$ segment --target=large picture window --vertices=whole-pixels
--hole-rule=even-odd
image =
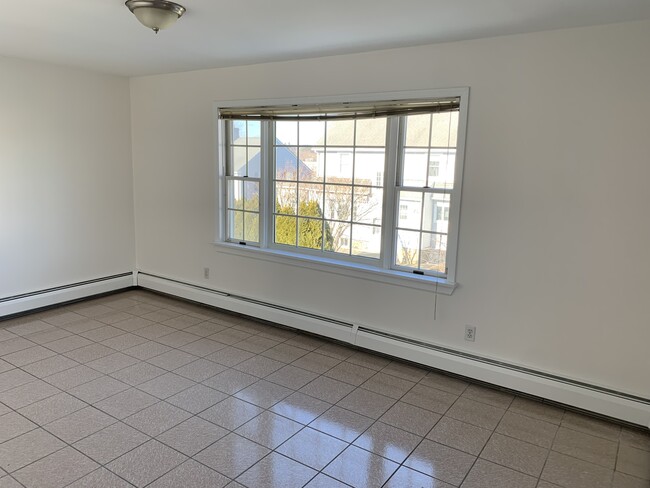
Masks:
[[[295,257],[359,269],[366,269],[433,282],[455,282],[455,272],[467,89],[446,91],[438,96],[396,99],[331,101],[245,106],[236,103],[219,105],[219,161],[221,189],[219,243],[265,251],[287,258]]]

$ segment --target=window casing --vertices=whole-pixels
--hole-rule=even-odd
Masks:
[[[459,99],[458,110],[414,114],[317,120],[318,112],[288,117],[255,118],[247,115],[219,121],[219,178],[221,191],[218,243],[272,251],[284,256],[343,265],[348,263],[391,274],[434,282],[454,283],[468,89],[447,91],[439,96],[448,97],[450,92]],[[432,101],[436,99],[435,93],[427,92]]]

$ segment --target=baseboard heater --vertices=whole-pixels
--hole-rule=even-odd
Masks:
[[[127,272],[58,286],[0,298],[0,318],[8,318],[15,315],[40,309],[100,294],[127,288],[134,286],[134,272]]]
[[[641,397],[556,375],[464,352],[375,329],[366,325],[355,324],[225,292],[165,277],[140,272],[135,276],[139,286],[242,314],[349,343],[353,345],[480,381],[629,423],[650,429],[650,399]]]

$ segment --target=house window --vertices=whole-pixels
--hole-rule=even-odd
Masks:
[[[262,105],[255,107],[220,107],[221,126],[220,176],[224,182],[220,242],[244,244],[297,257],[342,264],[353,263],[388,272],[414,273],[453,281],[460,195],[459,150],[463,146],[460,116],[462,98],[467,92],[437,98],[318,104]]]

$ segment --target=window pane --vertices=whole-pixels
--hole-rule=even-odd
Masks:
[[[259,145],[261,138],[261,121],[247,121],[247,145]]]
[[[261,150],[259,146],[249,146],[247,151],[248,159],[247,177],[259,178],[261,173]]]
[[[279,121],[275,123],[275,133],[276,139],[275,144],[278,144],[294,146],[298,145],[298,123],[294,121]]]
[[[436,147],[455,147],[456,143],[458,121],[457,112],[451,113],[441,113],[433,114],[432,118],[432,127],[431,146]]]
[[[381,226],[383,201],[383,190],[378,188],[362,187],[356,187],[354,193],[353,221],[359,223],[373,223]]]
[[[385,162],[385,150],[376,148],[357,148],[355,152],[354,169],[354,183],[364,185],[383,186]]]
[[[299,180],[304,181],[322,181],[324,170],[324,147],[299,147],[299,159],[298,163],[299,167]]]
[[[440,150],[432,149],[431,151],[429,163],[429,187],[434,188],[441,188],[452,189],[454,184],[455,168],[455,149],[449,150]],[[438,167],[437,176],[433,177],[431,175],[436,166]]]
[[[244,212],[244,240],[248,241],[259,242],[259,214],[251,212]]]
[[[275,148],[275,157],[276,179],[287,180],[296,180],[298,163],[297,156],[297,147],[279,146]]]
[[[323,198],[323,185],[315,184],[299,184],[299,196],[298,215],[303,216],[322,218]]]
[[[228,174],[231,176],[247,176],[246,170],[247,154],[247,147],[238,147],[236,146],[232,148],[231,155],[230,166],[230,170]]]
[[[231,124],[231,138],[232,144],[242,145],[246,145],[246,121],[238,120],[234,120]]]
[[[233,209],[242,209],[243,197],[243,188],[241,180],[228,180],[227,183],[227,207]]]
[[[319,145],[321,146],[325,144],[325,121],[299,121],[299,146],[310,146]]]
[[[325,185],[325,202],[324,206],[325,212],[325,217],[333,220],[350,221],[352,214],[352,186],[342,185]]]
[[[421,240],[421,261],[420,266],[422,269],[431,270],[442,273],[446,273],[446,260],[447,236],[444,235],[423,233]]]
[[[344,148],[326,148],[326,167],[325,169],[327,182],[346,183],[352,183],[354,152],[354,148],[350,147]]]
[[[406,117],[406,138],[405,145],[407,146],[424,147],[429,147],[429,138],[430,132],[431,114],[423,114],[421,115],[415,115]]]
[[[376,233],[375,226],[352,224],[352,246],[351,253],[354,255],[375,258],[380,258],[381,242],[381,235]]]
[[[275,216],[275,242],[279,244],[283,244],[295,246],[296,244],[296,217],[282,216]]]
[[[448,226],[450,206],[449,194],[442,194],[428,193],[424,195],[424,210],[422,229],[426,231],[442,233],[448,233]]]
[[[386,118],[378,118],[374,119],[364,119],[356,121],[356,145],[365,146],[385,146],[386,142]]]
[[[297,199],[297,183],[280,182],[276,182],[275,188],[276,190],[275,194],[276,202],[276,213],[291,215],[296,215]]]
[[[402,186],[420,187],[424,187],[426,183],[428,164],[428,149],[410,149],[406,148],[404,156],[404,161],[402,173]]]
[[[327,145],[346,146],[354,145],[354,120],[342,120],[340,121],[327,121],[327,137],[326,141]]]
[[[323,221],[319,219],[298,218],[298,246],[308,248],[321,250],[323,247]]]
[[[245,210],[254,211],[259,211],[259,183],[257,182],[248,181],[244,183],[244,197],[245,195],[244,208]]]
[[[395,260],[397,265],[417,268],[419,259],[419,242],[420,234],[419,232],[398,230],[396,252]]]
[[[398,228],[407,228],[419,230],[421,225],[422,193],[418,192],[413,192],[401,191],[399,195]]]
[[[228,238],[235,240],[243,240],[243,211],[228,210]]]
[[[330,251],[346,254],[350,254],[350,223],[329,221],[325,221],[325,227],[331,237],[332,238],[326,239],[324,249]]]

